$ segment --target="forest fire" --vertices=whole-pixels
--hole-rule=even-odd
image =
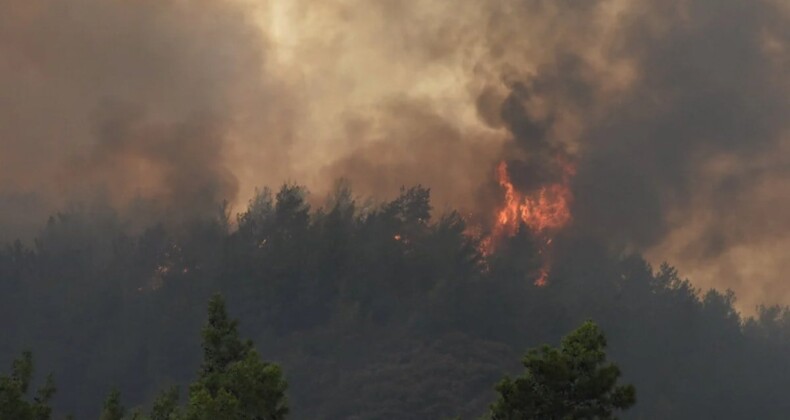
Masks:
[[[504,202],[502,206],[497,212],[492,236],[492,240],[488,241],[489,246],[505,236],[514,236],[522,223],[533,232],[538,241],[542,263],[535,285],[544,286],[547,282],[550,268],[553,237],[556,232],[569,224],[572,219],[570,206],[573,196],[569,185],[570,179],[575,173],[575,167],[568,162],[559,161],[562,169],[562,176],[559,182],[543,186],[531,193],[525,194],[518,191],[512,182],[508,173],[507,162],[501,161],[497,168],[497,179],[504,192]]]
[[[501,162],[496,170],[499,183],[505,193],[505,201],[503,207],[498,211],[495,229],[495,233],[511,235],[515,234],[520,224],[523,223],[534,232],[540,233],[561,228],[567,225],[572,220],[569,207],[572,195],[567,182],[572,174],[572,167],[568,166],[561,182],[542,187],[532,195],[523,195],[517,192],[507,172],[507,166],[506,162]]]

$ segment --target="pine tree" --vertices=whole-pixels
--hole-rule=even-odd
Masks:
[[[606,339],[597,325],[590,320],[564,338],[559,348],[547,346],[530,350],[523,360],[526,372],[514,380],[507,377],[495,387],[500,394],[498,399],[491,407],[490,417],[495,420],[540,419],[611,419],[614,411],[627,409],[635,403],[635,388],[631,385],[616,385],[621,372],[615,364],[606,362]]]
[[[287,386],[278,365],[262,361],[250,340],[240,340],[238,333],[238,321],[229,319],[222,296],[216,295],[209,302],[209,320],[203,331],[203,342],[204,358],[198,380],[190,387],[190,397],[184,417],[189,420],[228,419],[244,419],[277,420],[284,419],[288,412],[287,402],[285,392]]]

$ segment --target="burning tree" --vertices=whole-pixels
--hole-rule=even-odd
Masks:
[[[572,219],[570,207],[573,197],[569,184],[571,178],[575,172],[575,168],[569,164],[559,164],[562,173],[559,181],[543,185],[528,193],[522,193],[517,190],[510,178],[507,163],[503,161],[497,166],[497,179],[504,192],[504,201],[501,208],[497,211],[493,235],[493,243],[505,236],[514,236],[522,224],[528,228],[538,238],[539,250],[543,260],[539,275],[535,282],[536,286],[543,286],[547,284],[551,260],[552,242],[556,233],[570,223]],[[558,159],[558,163],[563,162]]]

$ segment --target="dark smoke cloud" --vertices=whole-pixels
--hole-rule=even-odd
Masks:
[[[541,98],[548,90],[549,94],[553,93],[553,88],[544,85],[538,80],[532,80],[530,87],[520,83],[516,83],[511,93],[504,101],[501,112],[501,119],[513,136],[513,149],[506,152],[509,173],[517,188],[522,191],[531,192],[536,191],[539,187],[560,181],[563,176],[563,164],[569,160],[568,154],[564,145],[555,141],[549,134],[549,130],[554,123],[554,115],[551,109],[543,115],[537,115],[529,110],[530,101],[535,98]]]
[[[787,67],[777,65],[764,47],[766,34],[780,36],[782,45],[788,42],[787,19],[775,19],[783,12],[768,2],[743,2],[726,0],[714,2],[678,2],[673,8],[658,2],[645,2],[638,13],[625,14],[620,21],[623,42],[612,49],[611,55],[628,58],[638,73],[638,79],[629,92],[605,119],[591,128],[586,149],[587,161],[577,189],[589,212],[585,216],[611,231],[620,231],[624,238],[642,246],[655,244],[668,230],[666,217],[671,206],[686,207],[697,193],[697,183],[717,183],[715,200],[720,202],[735,198],[750,188],[749,178],[734,180],[714,179],[703,172],[710,160],[722,156],[734,156],[745,164],[775,150],[786,133],[789,102],[785,83],[776,83],[787,75]]]
[[[656,258],[670,258],[706,286],[733,287],[748,304],[783,301],[789,293],[778,278],[787,267],[780,263],[785,253],[790,219],[784,210],[790,205],[786,184],[790,161],[786,153],[790,130],[790,72],[787,49],[790,43],[790,18],[787,7],[778,2],[692,1],[640,1],[628,5],[603,27],[574,29],[557,22],[560,41],[546,45],[552,51],[536,66],[537,70],[523,76],[499,108],[516,145],[539,157],[561,137],[555,133],[565,122],[553,118],[559,112],[569,113],[579,130],[575,137],[578,172],[574,185],[576,226],[608,238],[616,246],[650,252]],[[599,21],[606,2],[558,2],[554,6],[565,10],[571,21],[581,13],[591,22]],[[622,89],[609,90],[609,79],[600,73],[600,63],[622,63],[627,72]],[[550,182],[534,172],[550,173],[547,168],[522,160],[531,171],[511,171],[513,177],[533,177],[535,183]],[[538,15],[547,7],[545,2],[527,2],[525,8]],[[520,105],[524,100],[541,103],[540,115]],[[590,55],[590,49],[597,49],[600,55]]]

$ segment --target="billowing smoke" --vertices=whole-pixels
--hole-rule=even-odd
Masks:
[[[783,255],[790,249],[789,183],[790,174],[790,6],[780,0],[594,0],[414,1],[407,4],[384,0],[276,0],[264,3],[239,0],[82,0],[74,2],[4,0],[0,10],[0,239],[19,235],[71,201],[104,197],[120,210],[143,198],[185,218],[214,211],[218,202],[245,203],[256,186],[297,180],[321,197],[339,176],[349,179],[357,194],[388,198],[401,186],[419,183],[430,186],[438,209],[452,206],[491,216],[501,193],[494,179],[497,162],[506,160],[514,186],[525,192],[558,181],[564,160],[577,165],[572,185],[574,228],[608,238],[614,249],[645,251],[656,263],[667,258],[702,287],[734,288],[746,310],[757,302],[790,302],[781,274],[790,268]]]
[[[0,195],[3,199],[2,225],[19,233],[26,222],[40,224],[47,214],[65,206],[105,197],[121,209],[137,199],[155,200],[163,210],[180,209],[197,215],[212,211],[219,201],[236,198],[238,182],[232,170],[231,137],[244,127],[267,123],[281,111],[273,110],[275,99],[285,104],[284,96],[265,78],[266,38],[259,28],[252,9],[224,2],[204,1],[79,1],[75,2],[7,0],[0,3],[0,142]],[[271,134],[280,127],[271,125]],[[32,213],[28,220],[18,219]]]
[[[523,21],[532,22],[540,15],[539,27],[549,27],[548,34],[535,35],[525,28],[522,37],[541,40],[546,52],[529,56],[537,62],[522,75],[504,77],[507,95],[495,102],[484,91],[484,120],[503,122],[511,134],[511,146],[527,154],[509,165],[512,179],[524,190],[557,179],[554,155],[569,150],[579,164],[574,186],[576,227],[603,236],[619,249],[646,251],[656,262],[665,259],[680,266],[700,286],[736,289],[747,311],[758,302],[787,302],[787,289],[782,286],[788,240],[786,208],[790,202],[787,181],[790,100],[787,46],[790,39],[790,8],[778,2],[699,1],[584,2],[520,2]],[[499,24],[498,34],[519,34],[517,27]],[[505,159],[518,154],[506,151]]]
[[[237,191],[237,181],[222,159],[224,132],[221,121],[215,121],[212,115],[191,115],[180,121],[168,122],[145,121],[143,111],[121,105],[107,104],[100,118],[101,124],[96,130],[96,142],[88,155],[75,161],[69,173],[79,181],[91,180],[95,183],[104,182],[110,189],[114,186],[125,188],[134,187],[144,197],[171,205],[172,211],[181,212],[176,217],[198,216],[211,210],[208,206],[228,198],[233,198]]]

